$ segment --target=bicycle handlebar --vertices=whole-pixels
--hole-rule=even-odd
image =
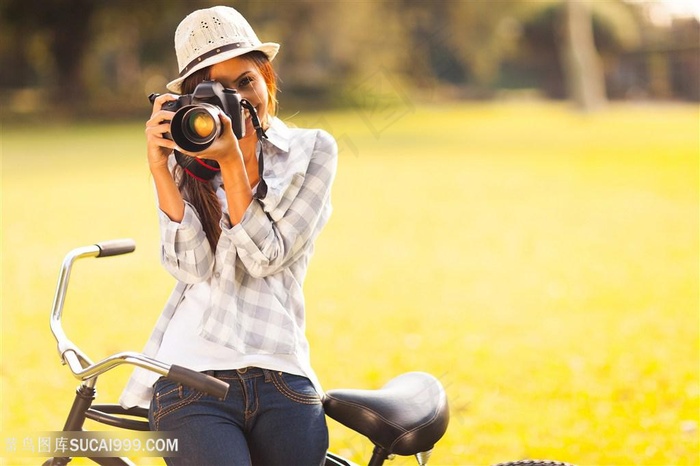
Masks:
[[[135,249],[135,242],[130,239],[119,239],[115,240],[112,240],[99,243],[96,244],[100,251],[97,257],[105,257],[119,255],[133,252]]]
[[[178,365],[171,365],[169,373],[167,377],[172,380],[222,399],[226,397],[229,388],[229,384],[213,377]]]
[[[165,377],[219,398],[224,398],[228,392],[229,384],[218,379],[180,366],[167,364],[149,357],[141,353],[125,352],[112,355],[96,363],[92,363],[88,357],[71,341],[67,337],[62,328],[62,313],[72,266],[76,260],[88,257],[108,257],[134,252],[136,243],[130,239],[120,239],[107,241],[84,247],[74,249],[68,253],[64,259],[60,273],[52,308],[50,326],[53,334],[57,341],[58,351],[63,364],[67,364],[75,377],[93,384],[97,376],[108,371],[121,364],[131,364],[159,374]]]

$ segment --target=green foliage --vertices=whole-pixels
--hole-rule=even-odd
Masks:
[[[380,0],[369,2],[341,1],[326,2],[298,0],[281,2],[244,0],[233,3],[249,20],[261,38],[283,44],[275,65],[282,79],[282,101],[304,102],[309,106],[342,106],[341,93],[381,69],[421,91],[438,88],[457,89],[452,95],[471,97],[494,97],[499,87],[532,88],[555,98],[565,97],[559,63],[549,55],[558,42],[555,30],[561,26],[560,1],[501,0],[497,1],[447,1]],[[178,71],[172,46],[174,30],[182,18],[192,10],[220,3],[214,0],[151,0],[143,3],[132,0],[97,1],[87,0],[4,0],[0,5],[0,94],[4,117],[14,118],[27,114],[38,114],[49,107],[54,115],[104,117],[141,115],[147,94],[165,91],[165,85]],[[653,28],[645,19],[643,5],[616,1],[592,2],[596,42],[606,61],[608,80],[628,75],[632,68],[639,79],[616,84],[624,89],[652,86],[644,81],[644,63],[631,65],[617,62],[629,52],[663,47],[697,47],[697,41],[681,39],[674,29]],[[679,63],[670,65],[667,88],[662,97],[698,98],[698,69],[687,65],[689,58],[668,56]],[[686,28],[688,33],[697,35],[697,21]],[[644,29],[647,43],[641,43],[639,29]]]

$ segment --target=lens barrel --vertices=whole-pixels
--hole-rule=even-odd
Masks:
[[[174,142],[182,149],[191,152],[198,152],[203,150],[210,146],[214,140],[218,137],[221,131],[221,123],[219,117],[219,107],[205,103],[200,104],[184,106],[177,111],[173,117],[171,123],[171,135]]]

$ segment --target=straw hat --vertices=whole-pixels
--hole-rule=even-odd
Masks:
[[[266,43],[261,42],[248,22],[239,12],[230,7],[217,6],[211,8],[198,10],[185,17],[179,25],[175,33],[174,42],[180,74],[178,78],[168,83],[167,88],[172,92],[181,93],[181,84],[186,77],[199,70],[211,65],[254,51],[260,51],[266,54],[269,59],[273,60],[279,49],[279,44],[270,42]]]

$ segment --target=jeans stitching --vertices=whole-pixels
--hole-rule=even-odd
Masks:
[[[251,418],[257,413],[259,405],[258,390],[258,382],[257,377],[252,384],[253,393],[252,394],[252,399],[254,400],[254,404],[252,407],[253,409],[249,412],[245,414],[249,415]]]
[[[157,392],[156,395],[156,405],[159,412],[162,408],[160,402],[161,399],[171,394],[180,390],[180,389],[179,385],[167,391],[161,394],[162,393]]]
[[[205,393],[194,390],[191,394],[177,402],[169,406],[161,406],[160,399],[166,394],[160,395],[156,395],[156,403],[159,408],[157,412],[154,413],[153,417],[156,430],[159,430],[160,421],[167,415],[172,413],[183,407],[191,404],[201,399],[204,394]],[[175,390],[169,390],[168,394],[173,392]],[[180,386],[176,389],[179,390]]]
[[[313,405],[317,404],[321,404],[320,397],[316,396],[300,394],[291,389],[288,385],[278,373],[273,373],[272,381],[275,386],[279,392],[291,400],[302,404]]]

